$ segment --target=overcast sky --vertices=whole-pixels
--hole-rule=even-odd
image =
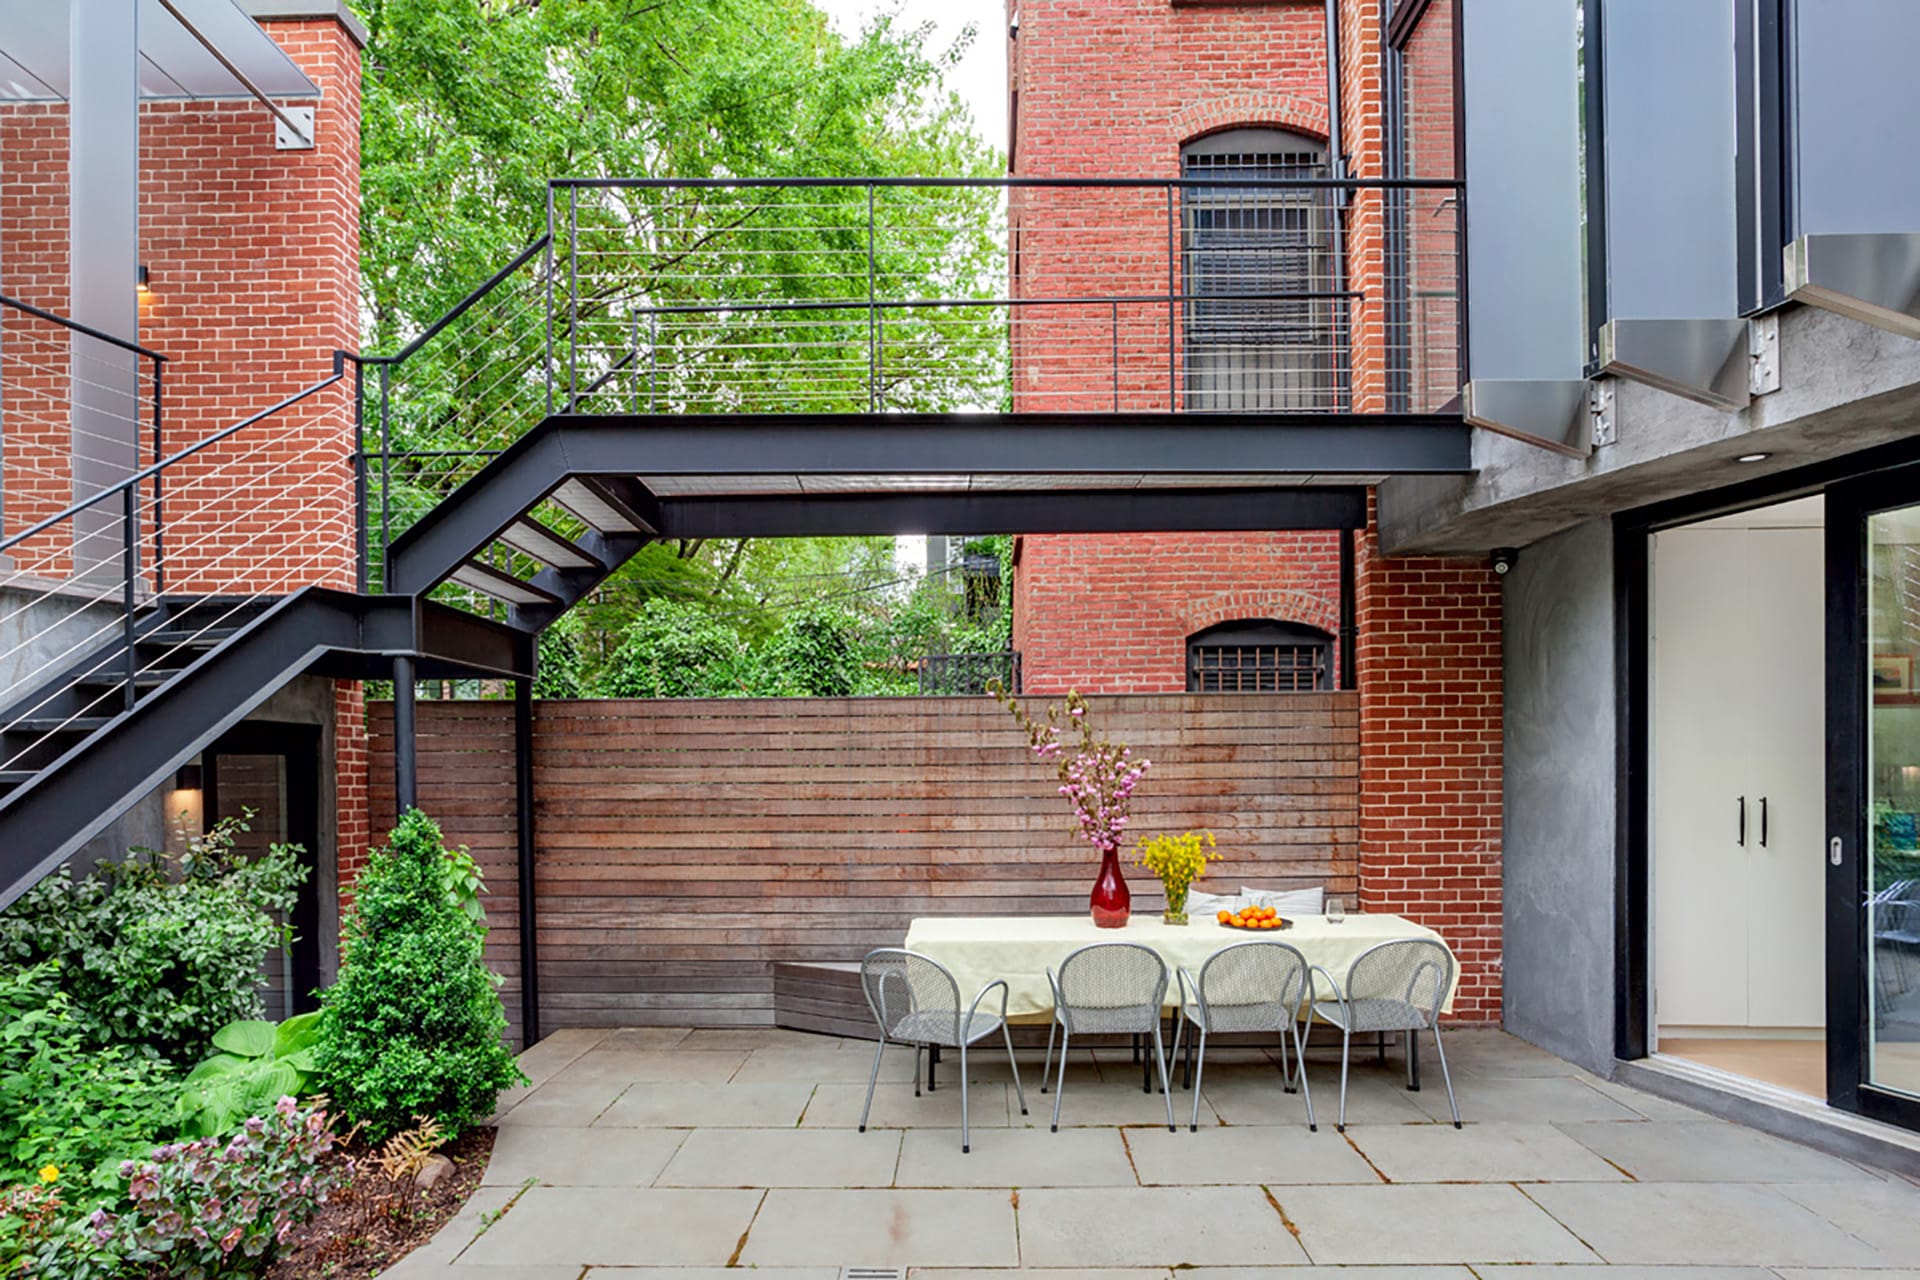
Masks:
[[[959,67],[949,78],[950,87],[968,103],[980,133],[991,145],[1003,151],[1006,145],[1005,6],[1003,0],[813,0],[845,35],[854,35],[878,13],[896,12],[904,24],[914,26],[931,21],[935,26],[930,51],[938,55],[952,46],[970,23],[978,30]]]

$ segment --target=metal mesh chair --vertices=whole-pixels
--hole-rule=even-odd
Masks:
[[[958,985],[950,971],[931,958],[905,949],[881,948],[868,953],[860,963],[864,992],[881,1031],[858,1130],[865,1132],[882,1057],[889,1040],[915,1048],[915,1095],[919,1097],[919,1065],[921,1047],[951,1047],[959,1050],[963,1154],[970,1151],[967,1056],[970,1045],[999,1031],[1004,1041],[1023,1116],[1028,1112],[1006,1021],[1008,986],[1004,980],[989,982],[963,1010]],[[979,1005],[995,987],[1000,988],[1000,1013],[980,1012]]]
[[[1232,944],[1208,957],[1197,977],[1183,967],[1177,972],[1182,1015],[1173,1046],[1173,1060],[1178,1063],[1182,1039],[1191,1023],[1196,1035],[1187,1042],[1190,1052],[1198,1041],[1197,1061],[1191,1073],[1193,1105],[1189,1131],[1197,1132],[1206,1043],[1210,1033],[1271,1033],[1279,1036],[1282,1048],[1281,1070],[1287,1093],[1295,1091],[1284,1057],[1288,1036],[1293,1038],[1294,1056],[1302,1065],[1299,1075],[1310,1130],[1317,1131],[1301,1053],[1300,1015],[1310,999],[1311,969],[1304,955],[1290,944],[1263,940]]]
[[[1455,1128],[1462,1127],[1437,1024],[1440,1009],[1453,985],[1455,962],[1449,948],[1431,938],[1393,940],[1374,945],[1356,957],[1348,970],[1345,987],[1320,965],[1313,968],[1331,987],[1334,997],[1331,1004],[1314,996],[1308,1008],[1309,1036],[1315,1015],[1342,1029],[1341,1093],[1338,1129],[1343,1133],[1351,1040],[1355,1033],[1407,1031],[1410,1070],[1413,1051],[1412,1036],[1420,1030],[1432,1029]]]
[[[1135,943],[1103,943],[1086,946],[1065,957],[1057,973],[1050,967],[1047,974],[1054,1001],[1054,1020],[1050,1029],[1043,1083],[1051,1069],[1055,1032],[1060,1035],[1060,1055],[1051,1128],[1057,1133],[1069,1045],[1072,1034],[1148,1034],[1166,1103],[1168,1129],[1175,1129],[1160,1024],[1169,979],[1166,964],[1155,950]]]

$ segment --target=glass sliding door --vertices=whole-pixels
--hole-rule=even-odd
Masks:
[[[1864,518],[1865,651],[1860,694],[1865,704],[1865,798],[1861,939],[1864,965],[1863,1017],[1865,1036],[1860,1065],[1862,1086],[1920,1098],[1920,830],[1920,686],[1914,675],[1920,655],[1920,504],[1868,512]]]

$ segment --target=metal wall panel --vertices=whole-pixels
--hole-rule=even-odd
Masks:
[[[1795,224],[1787,236],[1920,232],[1920,164],[1912,124],[1916,49],[1920,49],[1920,4],[1913,0],[1794,0],[1791,38],[1795,119]]]
[[[1606,182],[1605,251],[1611,317],[1642,319],[1728,318],[1737,314],[1733,12],[1731,4],[1663,0],[1587,0],[1604,5],[1603,44]]]
[[[1471,370],[1475,381],[1580,379],[1583,375],[1585,339],[1583,310],[1575,16],[1574,0],[1473,0],[1463,5],[1466,178],[1470,204],[1468,234]]]

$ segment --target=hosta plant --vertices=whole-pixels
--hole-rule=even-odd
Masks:
[[[186,1078],[177,1106],[182,1135],[191,1138],[214,1136],[228,1132],[249,1116],[264,1114],[280,1096],[307,1096],[319,1037],[318,1011],[295,1016],[278,1024],[254,1019],[231,1022],[212,1037],[216,1053],[200,1063]]]

